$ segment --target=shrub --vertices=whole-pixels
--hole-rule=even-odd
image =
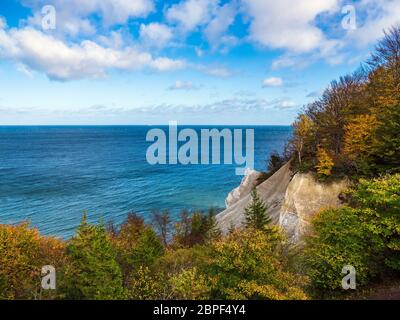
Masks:
[[[178,274],[171,277],[169,281],[171,286],[171,296],[173,299],[196,300],[207,299],[209,296],[209,292],[210,290],[208,282],[205,275],[199,272],[199,270],[195,267],[184,270]]]
[[[209,277],[211,285],[211,298],[216,299],[305,299],[307,298],[301,287],[303,279],[300,277],[285,271],[285,263],[281,254],[280,249],[281,242],[283,238],[277,228],[272,226],[268,232],[251,229],[246,229],[241,231],[237,231],[215,243],[213,247],[213,258],[209,265],[207,273]]]
[[[342,269],[345,265],[351,265],[356,268],[357,276],[357,283],[361,285],[368,283],[373,277],[381,275],[389,268],[399,271],[400,267],[400,209],[400,174],[368,180],[362,179],[356,187],[349,192],[352,207],[345,207],[338,209],[332,209],[321,212],[313,221],[314,233],[306,239],[307,246],[305,256],[305,263],[308,268],[308,273],[315,288],[325,290],[341,289]]]
[[[400,272],[400,185],[400,174],[385,176],[371,180],[362,179],[351,195],[354,206],[369,210],[375,213],[363,221],[371,231],[380,235],[385,244],[386,248],[384,252],[385,256],[385,263],[390,267]]]
[[[42,237],[37,229],[31,229],[27,223],[14,226],[10,225],[0,225],[0,298],[7,299],[31,299],[54,298],[57,293],[48,291],[44,293],[41,288],[41,271],[43,266],[48,265],[52,265],[58,270],[63,264],[65,259],[63,242],[57,239],[49,237]]]
[[[365,284],[377,273],[379,268],[378,264],[382,243],[378,236],[370,232],[368,228],[363,222],[363,217],[374,213],[362,210],[346,207],[338,209],[332,209],[326,210],[317,215],[313,222],[314,232],[306,240],[307,245],[305,250],[304,259],[313,288],[324,290],[335,290],[343,288],[341,282],[343,277],[342,268],[347,265],[353,266],[356,270],[357,284]]]

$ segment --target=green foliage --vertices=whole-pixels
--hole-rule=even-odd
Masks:
[[[271,218],[267,214],[267,209],[264,203],[260,198],[256,189],[253,189],[251,194],[252,200],[246,208],[244,213],[246,220],[246,227],[261,230],[265,229],[266,225],[267,225],[271,222]]]
[[[147,266],[151,267],[155,262],[158,258],[162,256],[164,251],[164,247],[154,231],[154,230],[149,227],[147,227],[138,239],[136,244],[128,258],[128,262],[134,267],[141,266]]]
[[[260,184],[268,179],[278,171],[284,164],[290,160],[291,159],[284,156],[281,156],[278,152],[274,151],[270,154],[268,161],[267,162],[267,168],[266,172],[262,172],[257,180],[257,184]]]
[[[268,232],[252,229],[247,229],[240,231],[236,231],[230,235],[216,242],[213,246],[213,257],[209,265],[207,273],[211,283],[211,298],[216,299],[305,299],[306,296],[299,286],[302,284],[302,278],[285,271],[285,264],[280,251],[280,246],[283,239],[278,229],[271,227]]]
[[[355,206],[372,211],[374,214],[370,215],[365,222],[371,231],[380,235],[386,246],[385,255],[385,261],[388,266],[392,268],[400,271],[400,182],[400,174],[396,174],[369,180],[362,179],[357,187],[352,194],[352,199]]]
[[[205,275],[198,271],[197,266],[189,269],[185,269],[181,272],[176,275],[172,276],[169,281],[171,286],[171,298],[176,299],[193,300],[197,300],[208,299],[209,295],[210,288],[207,279]]]
[[[85,215],[75,235],[69,242],[67,248],[68,263],[65,268],[63,276],[63,291],[67,299],[118,299],[123,297],[122,276],[121,270],[116,259],[116,253],[104,226],[102,225],[92,225],[88,224]]]
[[[186,211],[182,211],[180,221],[176,225],[175,233],[173,242],[175,246],[180,247],[191,247],[195,245],[208,243],[219,237],[221,233],[216,223],[215,216],[215,211],[211,208],[207,214],[205,214],[202,212],[195,212],[191,215]]]
[[[362,210],[345,207],[338,209],[331,209],[321,212],[313,222],[314,232],[307,240],[307,245],[305,250],[304,259],[312,284],[315,288],[325,290],[337,290],[342,288],[341,282],[343,277],[342,268],[347,265],[355,266],[357,274],[357,284],[361,285],[365,284],[378,272],[379,268],[377,261],[383,245],[379,237],[375,234],[370,232],[367,225],[364,224],[363,218],[373,213]]]
[[[341,289],[342,269],[345,265],[351,265],[355,267],[357,272],[357,283],[361,285],[366,284],[374,277],[382,274],[389,268],[400,271],[400,174],[395,175],[382,177],[371,180],[362,179],[354,189],[349,192],[353,208],[345,207],[338,209],[332,209],[321,212],[313,222],[314,232],[307,240],[305,260],[309,275],[315,288],[326,290]]]

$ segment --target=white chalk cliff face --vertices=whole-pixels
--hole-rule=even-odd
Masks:
[[[294,174],[290,169],[290,164],[288,163],[267,180],[256,187],[260,197],[268,207],[268,213],[272,219],[272,224],[280,226],[285,230],[292,244],[301,241],[303,235],[308,232],[311,219],[319,212],[323,209],[334,207],[340,207],[342,204],[338,196],[349,187],[349,182],[345,179],[335,182],[329,184],[318,182],[311,173],[304,174],[300,173]],[[226,202],[228,207],[216,217],[219,226],[223,232],[227,232],[231,226],[238,227],[242,227],[244,220],[244,210],[251,200],[250,193],[256,182],[255,173],[254,172],[244,178],[241,186],[237,188],[229,194]]]
[[[257,180],[261,175],[261,173],[251,169],[247,169],[245,173],[245,175],[241,182],[240,186],[232,190],[228,195],[225,201],[226,208],[230,207],[237,202],[242,198],[251,193],[251,192],[257,184]]]

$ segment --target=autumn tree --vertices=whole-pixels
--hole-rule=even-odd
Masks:
[[[360,115],[353,118],[351,122],[345,127],[344,146],[343,154],[353,163],[357,170],[363,173],[368,173],[369,161],[374,147],[376,130],[378,123],[376,117],[373,115]]]
[[[175,245],[183,247],[189,247],[200,244],[204,244],[214,239],[219,237],[220,233],[217,224],[215,220],[215,213],[212,208],[206,213],[199,211],[191,214],[187,211],[182,211],[180,219],[175,226],[175,230],[174,241]]]
[[[302,158],[304,150],[306,146],[311,147],[313,135],[313,123],[311,119],[307,116],[301,113],[298,118],[293,124],[294,132],[293,144],[296,150],[297,154],[297,158],[300,166],[302,166]]]
[[[55,238],[41,236],[38,230],[30,227],[26,222],[18,225],[0,225],[0,299],[49,299],[58,297],[56,291],[43,292],[41,285],[41,271],[43,266],[48,265],[54,266],[58,271],[65,262],[65,247],[63,242]]]
[[[166,246],[167,246],[170,239],[172,230],[171,226],[172,224],[170,214],[168,211],[158,212],[160,211],[154,211],[152,214],[152,223],[161,240],[165,247]]]
[[[285,262],[280,252],[281,243],[283,239],[281,233],[276,227],[272,227],[269,233],[259,230],[251,229],[237,230],[228,236],[221,239],[213,244],[213,257],[210,262],[206,273],[211,282],[211,299],[268,299],[272,300],[291,299],[306,299],[307,297],[302,288],[304,280],[301,276],[293,274],[285,270]]]
[[[320,147],[318,147],[317,156],[318,163],[315,167],[317,171],[317,172],[321,178],[325,178],[331,176],[332,174],[332,170],[335,164],[332,158],[329,154],[324,148]]]

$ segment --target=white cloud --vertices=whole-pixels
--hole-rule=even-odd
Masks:
[[[379,39],[383,37],[383,30],[387,30],[391,27],[400,24],[400,1],[396,0],[361,0],[356,7],[357,11],[356,12],[359,18],[362,14],[366,18],[362,22],[358,18],[358,25],[356,30],[353,30],[348,33],[348,39],[350,44],[354,45],[354,39],[360,47],[365,47],[375,43]]]
[[[57,31],[66,33],[73,36],[80,34],[86,35],[95,33],[95,27],[87,18],[93,14],[97,14],[102,20],[103,25],[106,27],[113,25],[126,23],[130,18],[139,17],[145,17],[154,10],[154,4],[153,0],[136,0],[132,1],[122,0],[67,0],[23,0],[23,4],[33,10],[34,14],[28,20],[30,25],[37,26],[41,24],[41,10],[43,6],[48,5],[54,6],[56,10],[57,24]]]
[[[7,27],[7,25],[6,20],[2,17],[0,15],[0,29],[3,29]]]
[[[151,62],[150,61],[149,66],[158,71],[167,71],[181,69],[185,67],[186,66],[186,62],[182,60],[176,60],[168,58],[162,57],[154,59],[152,59]]]
[[[297,108],[298,106],[294,101],[290,100],[289,100],[284,99],[277,102],[274,107],[281,110],[286,109],[290,109]]]
[[[237,5],[235,1],[233,1],[222,6],[217,9],[215,15],[208,25],[204,31],[205,36],[210,44],[215,48],[222,44],[230,44],[220,40],[228,39],[227,36],[223,36],[231,25],[234,23],[237,12]]]
[[[294,2],[293,0],[242,0],[245,10],[251,19],[250,32],[250,39],[265,46],[272,48],[286,49],[295,52],[307,52],[324,46],[327,41],[322,30],[316,26],[316,18],[321,14],[327,12],[333,12],[339,9],[340,0],[298,0]]]
[[[197,68],[198,70],[207,74],[211,76],[223,78],[227,78],[232,76],[232,72],[228,69],[224,67],[218,67],[199,65],[201,66],[197,66]]]
[[[50,79],[65,80],[79,79],[87,77],[101,77],[105,75],[109,69],[134,70],[145,68],[150,68],[159,71],[168,71],[185,67],[185,62],[181,60],[174,60],[163,57],[155,58],[149,53],[139,51],[136,47],[129,46],[119,49],[110,48],[104,47],[95,42],[86,40],[78,44],[67,44],[60,40],[52,36],[31,28],[13,29],[8,30],[4,28],[0,30],[0,57],[9,59],[25,66],[30,69],[40,71],[46,73]]]
[[[140,37],[143,43],[149,46],[153,47],[162,48],[166,46],[173,36],[172,30],[167,26],[163,24],[157,23],[151,23],[147,25],[141,23],[139,34],[140,32]]]
[[[30,78],[33,78],[33,74],[31,70],[26,66],[23,64],[17,64],[17,71],[18,71]]]
[[[283,85],[283,80],[281,78],[277,77],[272,77],[265,79],[263,82],[263,86],[266,87],[279,87]]]
[[[176,23],[184,32],[194,31],[198,26],[203,25],[209,22],[212,16],[212,12],[215,11],[218,6],[218,0],[185,0],[177,4],[173,5],[167,10],[166,15],[167,20],[172,23]]]
[[[177,80],[174,84],[169,87],[168,86],[168,90],[188,90],[194,90],[198,88],[198,87],[194,85],[191,81],[185,81]]]

